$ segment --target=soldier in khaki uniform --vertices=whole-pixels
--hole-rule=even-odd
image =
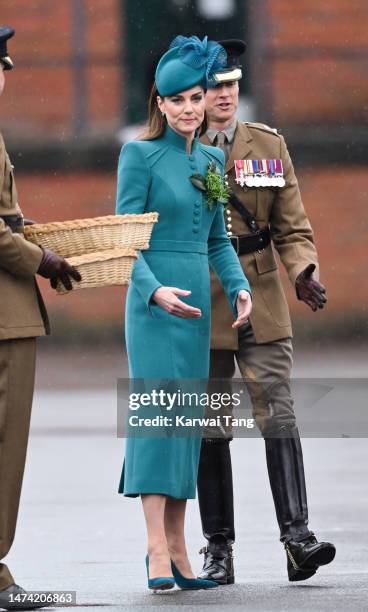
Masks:
[[[26,453],[34,385],[36,337],[50,333],[46,310],[35,280],[36,272],[50,279],[53,287],[60,279],[67,288],[71,288],[69,275],[80,281],[80,274],[68,265],[66,261],[54,253],[26,241],[22,235],[24,222],[18,201],[12,165],[7,154],[2,136],[0,134],[0,561],[7,555],[14,538]],[[16,584],[7,566],[0,562],[0,608],[11,609],[28,609],[46,606],[28,601],[12,602],[11,597],[25,594],[24,590]],[[15,34],[12,28],[0,26],[0,95],[5,85],[4,71],[12,69],[13,64],[7,52],[7,40]]]
[[[228,54],[227,68],[216,75],[216,81],[206,93],[207,129],[202,138],[203,143],[220,146],[225,152],[227,174],[232,195],[225,216],[228,232],[249,280],[253,295],[253,308],[249,322],[237,330],[232,329],[232,315],[219,282],[212,273],[212,333],[210,378],[231,379],[235,372],[235,357],[251,398],[254,416],[264,438],[269,477],[282,541],[286,550],[289,581],[309,579],[320,566],[333,560],[336,548],[331,544],[318,541],[308,527],[308,513],[301,443],[296,425],[290,388],[292,361],[292,331],[288,307],[274,254],[276,249],[299,298],[316,311],[326,303],[325,290],[317,279],[318,260],[311,227],[304,209],[292,163],[283,137],[265,124],[237,122],[238,82],[242,75],[239,57],[246,49],[242,40],[221,41]],[[203,440],[198,479],[198,490],[203,532],[209,544],[201,550],[205,555],[201,578],[215,579],[221,584],[234,583],[232,545],[235,541],[231,460],[229,446],[232,431],[228,429],[223,437],[217,432],[207,433]],[[235,160],[281,160],[284,174],[276,187],[275,180],[241,187],[236,181]]]

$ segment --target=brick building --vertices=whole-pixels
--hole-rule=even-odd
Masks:
[[[364,77],[368,50],[365,29],[368,6],[363,0],[337,0],[320,3],[261,0],[246,3],[234,1],[231,5],[250,8],[244,14],[244,31],[249,43],[245,69],[248,91],[254,105],[256,118],[280,129],[285,136],[295,164],[305,204],[314,228],[321,261],[322,279],[328,287],[329,307],[317,316],[295,300],[293,289],[285,282],[298,335],[352,337],[358,341],[366,332],[368,285],[365,276],[367,219],[366,206],[367,182],[366,135],[363,128],[367,113],[368,86]],[[41,222],[109,214],[114,211],[116,162],[120,146],[117,135],[127,121],[132,80],[126,60],[132,53],[132,42],[126,47],[132,27],[130,0],[66,0],[62,2],[9,0],[1,11],[1,22],[15,26],[18,35],[10,42],[17,69],[7,75],[7,87],[1,101],[1,127],[13,159],[22,206],[28,216]],[[124,291],[120,288],[83,291],[63,297],[56,296],[44,283],[56,331],[62,332],[75,321],[85,335],[94,335],[97,327],[113,335],[121,330]],[[164,0],[180,7],[176,31],[181,31],[181,17],[187,21],[197,2]],[[221,37],[224,26],[212,20],[208,26]],[[147,1],[137,0],[143,25]],[[206,28],[202,19],[197,28]]]

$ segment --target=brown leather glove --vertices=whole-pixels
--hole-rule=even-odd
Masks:
[[[50,279],[50,283],[52,288],[56,289],[58,281],[61,281],[66,290],[72,290],[72,285],[70,277],[77,281],[81,281],[81,275],[76,269],[68,264],[66,260],[49,249],[41,247],[43,251],[43,257],[37,273],[43,277]]]
[[[295,284],[296,293],[298,300],[302,300],[315,312],[318,308],[322,309],[327,301],[326,290],[324,286],[316,280],[312,276],[316,266],[315,264],[309,264],[305,270],[298,275]]]

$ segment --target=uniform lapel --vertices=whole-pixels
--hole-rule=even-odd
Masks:
[[[200,142],[203,144],[212,146],[210,141],[206,133],[204,133],[200,138]]]
[[[240,159],[244,159],[248,156],[252,149],[250,143],[252,139],[251,133],[246,125],[239,122],[238,121],[232,148],[230,152],[229,158],[226,164],[225,169],[226,174],[231,170],[234,165],[234,160]],[[204,144],[211,145],[206,133],[201,136],[200,141]]]
[[[244,159],[248,156],[252,149],[250,143],[252,139],[250,132],[245,124],[238,122],[233,144],[229,157],[225,167],[225,172],[227,173],[231,170],[234,165],[234,160],[240,160]]]

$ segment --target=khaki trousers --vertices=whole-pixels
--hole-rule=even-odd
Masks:
[[[36,338],[26,338],[28,339],[0,340],[0,561],[8,554],[14,538],[27,448],[34,385],[36,346]],[[0,591],[13,584],[14,580],[7,566],[0,562]]]
[[[211,379],[230,379],[235,375],[235,358],[251,399],[254,420],[263,435],[275,436],[282,427],[295,427],[294,403],[291,395],[290,380],[293,361],[292,356],[293,352],[291,339],[287,338],[263,344],[258,344],[249,322],[238,330],[239,347],[237,351],[227,350],[211,350],[209,390],[211,386]],[[207,428],[204,433],[204,437],[211,438],[232,437],[232,430],[230,426],[224,428],[225,432],[214,428]],[[221,385],[224,392],[231,393],[231,379]],[[222,414],[232,414],[231,406],[222,408]]]

